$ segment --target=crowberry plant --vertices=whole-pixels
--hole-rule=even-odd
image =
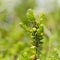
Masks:
[[[30,9],[28,9],[27,13],[25,17],[26,17],[23,23],[20,23],[20,25],[26,32],[30,33],[31,38],[33,39],[32,46],[31,48],[35,49],[35,54],[31,56],[31,60],[36,60],[40,59],[40,55],[41,53],[42,47],[44,36],[44,27],[43,22],[45,15],[43,13],[39,13],[41,14],[37,17],[39,18],[37,20],[36,17],[34,15],[33,11]]]

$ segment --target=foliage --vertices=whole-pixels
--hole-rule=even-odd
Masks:
[[[35,50],[35,57],[34,60],[38,59],[41,52],[41,49],[42,49],[42,44],[43,42],[42,42],[42,39],[43,39],[43,32],[44,32],[44,28],[42,22],[44,14],[43,13],[38,17],[41,18],[38,21],[35,19],[33,12],[31,9],[29,9],[26,16],[26,20],[28,21],[26,23],[27,26],[25,26],[24,24],[20,24],[22,28],[23,26],[24,30],[26,30],[26,31],[31,31],[31,35],[33,39],[33,46]],[[28,30],[29,27],[28,26],[30,26],[31,29]],[[31,26],[30,25],[31,24]],[[29,23],[30,23],[30,24]],[[29,24],[29,25],[28,24]],[[26,27],[26,28],[25,28]]]
[[[36,0],[22,0],[20,4],[20,2],[17,4],[16,5],[14,8],[16,9],[13,10],[13,14],[10,10],[10,13],[8,10],[10,9],[6,9],[6,7],[1,3],[0,4],[0,6],[3,8],[0,8],[0,60],[32,60],[37,59],[34,57],[36,57],[41,60],[60,60],[60,9],[57,5],[59,4],[55,4],[55,7],[53,11],[45,12],[40,13],[38,17],[36,14],[36,17],[33,11],[31,9],[35,9],[34,8],[36,4],[35,1]],[[22,21],[22,24],[19,25],[19,23],[21,23]],[[36,49],[37,47],[37,51],[36,53]],[[0,2],[3,1],[2,0],[0,1]],[[30,9],[28,8],[32,8]],[[26,12],[27,10],[27,14]],[[43,23],[43,27],[42,25]],[[48,6],[49,8],[49,5]],[[2,7],[3,6],[5,7]],[[38,43],[35,43],[36,42]]]

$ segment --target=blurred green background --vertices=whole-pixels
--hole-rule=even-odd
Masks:
[[[19,25],[20,22],[24,22],[24,19],[26,18],[24,18],[27,11],[27,10],[31,8],[34,12],[34,13],[37,17],[38,15],[41,11],[46,15],[47,19],[45,22],[45,26],[47,30],[44,32],[48,33],[48,36],[50,37],[45,36],[45,40],[44,41],[42,53],[41,60],[60,60],[60,1],[58,0],[49,0],[51,1],[47,0],[0,0],[0,60],[30,60],[30,56],[35,53],[34,50],[32,50],[30,49],[31,45],[31,39],[26,33]]]

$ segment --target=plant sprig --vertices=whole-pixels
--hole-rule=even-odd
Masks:
[[[22,25],[21,23],[20,25],[21,27],[28,32],[30,31],[31,36],[33,40],[32,47],[33,45],[36,53],[35,54],[34,60],[36,60],[40,58],[41,50],[42,50],[42,46],[43,42],[42,42],[44,34],[44,27],[43,22],[45,18],[45,15],[42,13],[41,12],[38,18],[38,19],[37,21],[32,10],[30,9],[28,9],[25,20]]]

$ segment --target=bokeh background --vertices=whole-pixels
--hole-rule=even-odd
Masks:
[[[30,56],[34,53],[34,51],[30,49],[31,44],[31,40],[24,30],[19,26],[19,23],[24,21],[25,18],[24,17],[27,11],[27,10],[31,8],[36,16],[38,16],[38,15],[41,11],[46,15],[47,19],[45,22],[46,31],[44,32],[48,33],[48,35],[49,37],[46,36],[45,39],[43,46],[42,54],[41,59],[42,60],[50,60],[48,59],[52,60],[50,59],[55,60],[60,60],[60,0],[0,0],[0,60],[30,60]]]

